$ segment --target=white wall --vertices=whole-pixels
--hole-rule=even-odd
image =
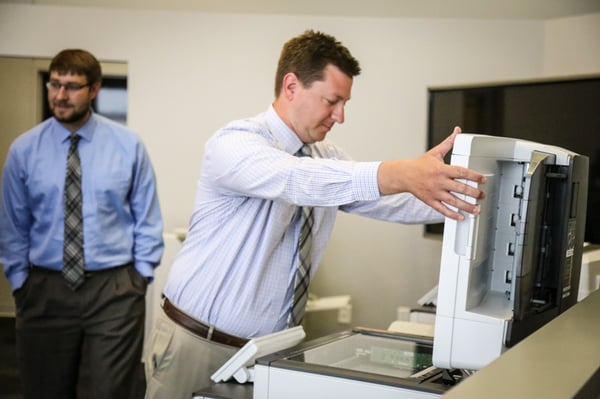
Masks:
[[[583,16],[550,20],[546,22],[544,38],[544,67],[543,74],[551,76],[560,75],[585,74],[598,74],[600,70],[600,12]]]
[[[79,47],[89,49],[101,60],[127,61],[129,68],[129,126],[141,133],[152,158],[159,181],[159,193],[167,229],[186,226],[191,209],[204,143],[212,132],[233,118],[249,116],[265,110],[272,99],[273,76],[278,55],[284,41],[308,28],[323,30],[338,37],[362,63],[363,73],[355,81],[352,101],[348,104],[345,124],[334,129],[329,136],[360,160],[371,160],[418,156],[425,150],[427,86],[536,77],[553,69],[544,65],[544,52],[551,48],[544,36],[559,30],[559,23],[552,25],[539,21],[493,21],[277,16],[138,11],[0,4],[0,55],[38,56],[51,57],[62,48]],[[353,323],[384,328],[395,316],[396,305],[411,304],[437,283],[440,241],[423,238],[421,226],[399,226],[342,214],[313,288],[318,295],[352,294],[355,313]],[[567,21],[571,28],[579,26],[575,20]]]

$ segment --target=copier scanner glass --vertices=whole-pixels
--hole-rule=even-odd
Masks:
[[[257,359],[254,392],[256,399],[275,398],[295,399],[341,397],[349,399],[360,398],[438,398],[465,377],[460,370],[446,370],[432,366],[432,338],[423,336],[361,327],[357,327],[352,330],[320,338],[279,353]]]
[[[306,350],[301,355],[289,357],[289,360],[356,371],[401,378],[406,378],[431,366],[432,346],[404,340],[394,340],[383,337],[360,334],[356,334],[340,340],[329,343],[326,351],[321,347]]]

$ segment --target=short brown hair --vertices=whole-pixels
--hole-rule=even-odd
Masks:
[[[289,40],[284,45],[281,52],[275,79],[275,97],[281,93],[283,77],[290,72],[294,73],[305,87],[309,87],[313,82],[323,80],[325,67],[331,64],[337,67],[345,74],[351,78],[360,74],[361,70],[359,63],[351,54],[349,50],[332,36],[324,33],[307,30],[302,34]]]
[[[65,49],[58,53],[52,60],[49,67],[50,72],[55,71],[61,74],[73,73],[86,76],[88,84],[100,83],[102,79],[102,75],[100,63],[98,61],[92,54],[85,50],[77,49]]]

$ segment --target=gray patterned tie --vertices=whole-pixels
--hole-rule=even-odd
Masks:
[[[83,239],[82,198],[81,183],[81,168],[79,155],[77,147],[81,136],[73,133],[70,138],[71,141],[68,153],[64,192],[65,192],[64,205],[64,233],[63,266],[62,273],[68,284],[74,291],[84,282],[84,262]]]
[[[293,327],[301,324],[304,315],[308,294],[308,288],[310,280],[312,236],[313,218],[313,207],[304,206],[298,209],[301,228],[299,237],[297,265],[294,288],[294,295],[290,315],[288,321],[288,326]],[[311,156],[311,150],[308,145],[304,145],[296,156]]]

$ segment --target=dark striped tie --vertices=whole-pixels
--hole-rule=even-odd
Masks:
[[[294,295],[290,314],[288,322],[288,327],[293,327],[301,324],[304,315],[308,294],[308,288],[310,280],[312,236],[313,218],[313,207],[304,206],[298,209],[301,227],[298,245],[298,252],[296,273],[294,287]],[[311,156],[311,150],[309,146],[304,145],[296,156]]]
[[[64,205],[64,233],[63,266],[62,273],[68,284],[74,291],[84,282],[84,262],[83,239],[82,198],[81,183],[81,169],[79,153],[77,148],[80,136],[76,134],[72,134],[70,139],[71,141],[68,153],[64,192],[65,192]]]

